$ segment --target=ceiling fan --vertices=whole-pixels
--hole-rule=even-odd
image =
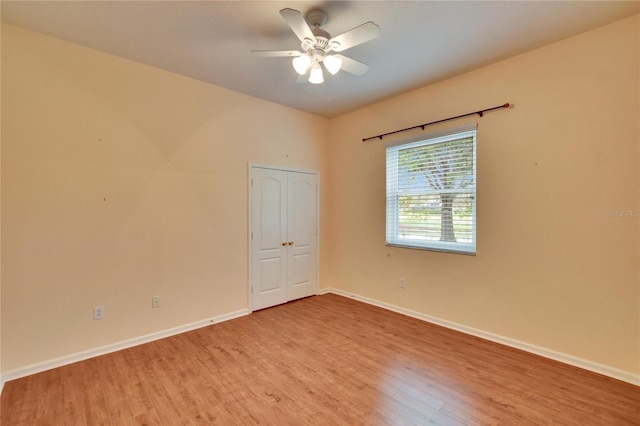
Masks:
[[[320,28],[327,20],[327,14],[321,10],[313,10],[308,13],[306,20],[300,11],[288,8],[280,9],[280,14],[301,41],[301,51],[292,50],[286,51],[252,50],[251,54],[264,57],[291,57],[293,67],[300,76],[299,81],[307,81],[306,75],[309,70],[308,82],[316,84],[320,84],[324,82],[322,67],[333,75],[342,70],[357,75],[362,75],[369,69],[368,65],[339,54],[334,54],[329,52],[340,52],[373,39],[379,36],[379,28],[374,22],[367,22],[335,37],[331,37],[329,33]]]

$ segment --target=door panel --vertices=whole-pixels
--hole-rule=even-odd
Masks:
[[[313,269],[310,264],[311,262],[310,255],[306,253],[300,255],[294,256],[293,265],[293,269],[292,284],[294,287],[303,285],[312,284],[312,278],[310,275]]]
[[[291,300],[316,294],[317,290],[317,243],[317,176],[312,174],[290,172],[288,176],[288,236],[293,245],[289,246],[288,275],[288,299]]]
[[[274,258],[266,258],[260,260],[259,283],[259,294],[265,294],[267,293],[281,290],[282,274],[283,265],[281,257],[276,257]]]
[[[283,217],[285,202],[284,183],[282,179],[286,179],[286,176],[281,176],[280,179],[273,177],[266,177],[254,178],[254,183],[257,187],[259,204],[260,236],[259,242],[261,251],[266,250],[280,250],[284,235],[286,239],[286,232],[284,228]]]
[[[251,266],[252,308],[258,309],[286,302],[287,298],[286,278],[287,274],[287,247],[281,244],[286,240],[287,192],[287,173],[283,171],[277,171],[257,168],[252,170],[252,188],[251,193],[252,201],[251,222],[252,238],[251,242],[252,252]]]

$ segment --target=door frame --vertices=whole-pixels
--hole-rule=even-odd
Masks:
[[[252,229],[251,229],[253,209],[252,210],[253,170],[257,168],[262,169],[301,173],[315,175],[317,179],[316,206],[317,233],[316,240],[317,287],[316,292],[320,290],[320,237],[321,233],[320,226],[320,173],[316,170],[293,168],[281,166],[268,165],[248,162],[247,181],[247,204],[248,208],[247,215],[247,233],[248,255],[247,261],[248,267],[247,286],[248,300],[248,311],[253,313],[252,270],[252,258],[253,254],[252,243]]]

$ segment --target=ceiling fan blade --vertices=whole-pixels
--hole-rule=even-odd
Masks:
[[[340,69],[355,75],[361,75],[367,72],[369,68],[369,66],[363,63],[344,56],[336,54],[334,56],[342,60],[342,65]]]
[[[363,24],[337,36],[332,38],[329,42],[330,47],[332,42],[336,42],[340,45],[331,49],[337,52],[340,52],[373,39],[380,35],[379,27],[374,22],[367,22]]]
[[[262,50],[253,50],[249,52],[254,56],[267,57],[296,57],[301,55],[301,52],[293,50],[294,51],[282,51]]]
[[[301,12],[289,8],[285,8],[279,11],[281,15],[298,38],[302,41],[305,39],[309,39],[315,43],[316,39],[307,22]]]

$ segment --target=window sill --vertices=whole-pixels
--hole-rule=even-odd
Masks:
[[[395,247],[409,249],[440,252],[444,253],[459,254],[471,256],[476,256],[476,250],[472,251],[458,250],[447,248],[429,247],[419,246],[394,242],[387,242],[385,246],[391,247]]]

